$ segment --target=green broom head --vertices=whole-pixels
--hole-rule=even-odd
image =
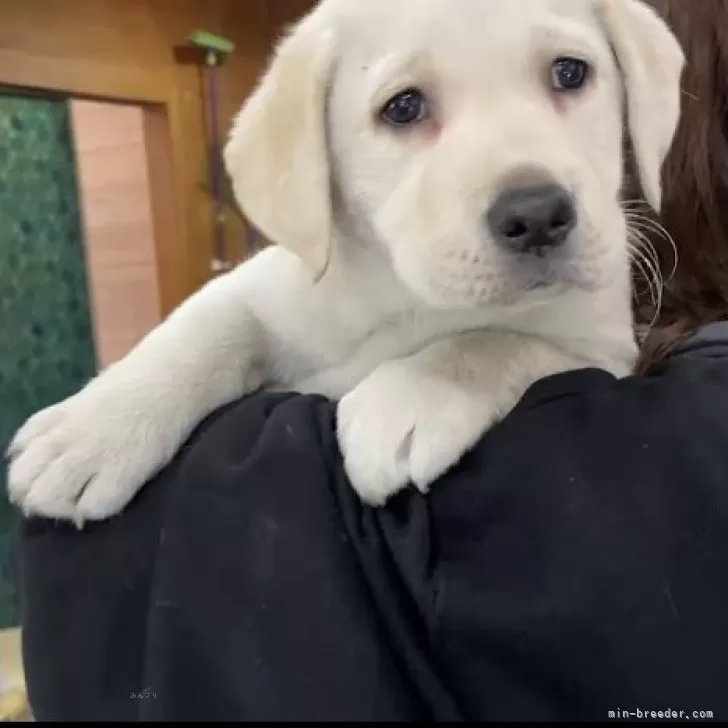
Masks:
[[[235,47],[233,42],[227,39],[207,31],[199,30],[191,33],[188,39],[190,43],[205,50],[218,54],[228,54],[232,52]]]

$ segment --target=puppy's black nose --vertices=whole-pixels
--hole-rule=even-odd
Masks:
[[[543,253],[564,243],[576,224],[576,213],[572,197],[564,188],[557,184],[543,184],[529,186],[513,187],[502,192],[487,213],[487,222],[494,237],[498,244],[515,252],[524,253]]]

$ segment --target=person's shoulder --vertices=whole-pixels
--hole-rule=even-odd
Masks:
[[[728,361],[728,321],[718,321],[703,326],[693,335],[677,347],[672,358],[686,355],[697,356],[714,359],[722,359]]]
[[[557,512],[567,508],[578,484],[584,484],[595,498],[627,503],[644,476],[661,483],[658,499],[671,491],[678,502],[687,493],[711,492],[720,487],[728,465],[728,351],[721,349],[728,340],[728,326],[701,333],[646,374],[619,378],[599,369],[585,369],[552,375],[533,384],[510,413],[492,429],[432,488],[431,504],[447,534],[465,532],[480,508],[486,522],[495,503],[509,503],[513,513],[528,512],[533,503],[545,519],[550,507]]]
[[[200,424],[178,455],[179,465],[184,470],[221,467],[225,469],[237,467],[264,452],[284,456],[288,459],[320,450],[324,459],[335,457],[329,435],[334,427],[335,407],[334,403],[319,395],[305,395],[294,392],[274,392],[260,391],[244,397],[216,411]]]
[[[623,422],[658,417],[682,429],[689,420],[698,429],[717,419],[728,421],[728,321],[705,327],[646,375],[618,379],[599,369],[585,369],[553,375],[532,385],[509,415],[481,440],[475,449],[488,449],[494,438],[500,443],[512,437],[521,444],[527,438],[544,439],[575,428],[583,433],[599,422],[603,444],[607,446],[612,435],[618,439],[624,433]],[[177,458],[180,466],[188,476],[214,480],[220,473],[239,468],[253,459],[257,467],[261,457],[279,459],[295,472],[297,482],[305,474],[314,479],[326,471],[341,470],[336,434],[336,403],[321,396],[262,391],[243,398],[217,411],[200,425]]]
[[[453,488],[453,481],[489,482],[497,485],[499,473],[509,482],[513,474],[530,463],[540,471],[531,479],[539,482],[564,468],[600,468],[602,463],[615,462],[628,468],[644,444],[644,433],[650,433],[651,448],[645,461],[669,461],[676,451],[706,447],[717,438],[728,437],[728,322],[704,329],[648,374],[618,379],[604,371],[592,369],[565,372],[538,381],[529,388],[512,412],[482,437],[472,450],[433,486],[436,491]],[[215,412],[200,425],[162,477],[174,481],[177,494],[187,492],[197,499],[202,491],[211,499],[217,491],[238,492],[260,487],[251,483],[265,481],[264,489],[277,494],[279,501],[292,493],[299,497],[357,500],[347,483],[336,435],[336,402],[317,395],[262,391],[243,398]],[[259,500],[268,508],[270,501],[266,496]]]
[[[667,409],[676,404],[690,404],[685,402],[688,391],[698,398],[693,404],[714,396],[720,401],[728,395],[728,321],[704,326],[677,347],[671,354],[652,366],[646,374],[634,375],[619,379],[601,371],[588,369],[561,373],[536,382],[526,393],[512,414],[516,415],[525,409],[543,405],[567,396],[594,406],[618,407],[626,411],[632,409],[641,410],[646,399]],[[561,407],[548,408],[550,417]]]
[[[439,648],[440,668],[449,676],[460,704],[471,706],[476,719],[483,717],[483,686],[498,684],[486,705],[489,715],[572,715],[581,709],[583,718],[605,713],[626,693],[640,703],[668,694],[685,703],[700,699],[715,710],[725,709],[725,689],[713,676],[726,673],[726,639],[718,638],[728,586],[728,511],[722,507],[728,497],[728,357],[719,353],[725,339],[714,329],[700,335],[644,375],[617,379],[603,371],[585,370],[555,375],[534,384],[516,408],[434,487],[429,499],[436,551],[428,578],[436,595],[436,618],[431,641]],[[520,671],[518,680],[500,679],[515,665],[548,665],[549,669]],[[553,691],[553,685],[579,685],[585,700],[574,702],[572,692]]]

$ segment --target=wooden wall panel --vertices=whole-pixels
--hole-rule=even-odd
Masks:
[[[102,102],[74,100],[70,105],[74,133],[92,317],[98,365],[102,369],[122,357],[160,322],[161,317],[155,248],[155,230],[152,206],[152,193],[147,163],[146,139],[143,109],[136,106]]]
[[[170,206],[157,224],[156,251],[159,262],[159,290],[163,315],[211,277],[210,264],[213,254],[213,222],[211,202],[203,183],[207,166],[206,115],[200,66],[185,62],[178,51],[192,30],[203,29],[224,35],[236,43],[236,51],[222,71],[220,125],[226,133],[232,114],[250,91],[270,52],[271,44],[283,23],[289,22],[310,6],[308,0],[62,0],[0,0],[0,84],[71,93],[78,98],[128,101],[147,104],[158,134],[161,128],[169,139],[169,151],[157,156],[168,160],[167,182],[175,187]],[[240,249],[244,229],[236,227],[234,231]]]

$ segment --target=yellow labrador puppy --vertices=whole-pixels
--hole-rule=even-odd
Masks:
[[[451,466],[542,376],[591,365],[624,377],[635,362],[627,231],[620,201],[624,170],[623,141],[629,134],[644,196],[656,210],[660,206],[662,164],[678,123],[683,54],[671,32],[650,8],[633,0],[322,0],[280,43],[266,73],[236,119],[224,154],[240,207],[274,245],[197,292],[131,352],[72,397],[31,417],[11,445],[10,496],[26,512],[76,521],[105,518],[121,510],[149,478],[168,463],[201,420],[218,407],[260,388],[316,393],[338,399],[338,438],[351,484],[367,503],[379,504],[410,483],[424,491]]]

